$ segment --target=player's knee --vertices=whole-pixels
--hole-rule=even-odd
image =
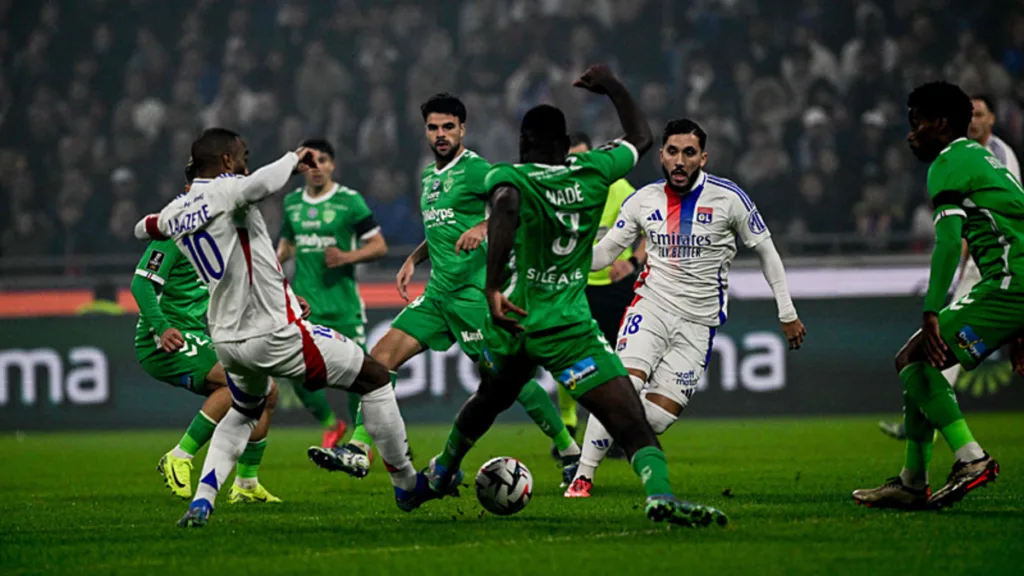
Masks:
[[[361,369],[356,379],[350,387],[349,391],[361,394],[365,394],[385,387],[390,388],[390,371],[382,364],[370,355],[365,355]]]
[[[635,390],[638,392],[642,390],[647,380],[647,374],[641,370],[632,368],[628,368],[629,378]]]
[[[671,413],[666,409],[647,398],[643,398],[643,402],[646,418],[655,434],[659,435],[663,433],[673,424],[678,420],[678,415]],[[679,407],[680,411],[683,407]]]

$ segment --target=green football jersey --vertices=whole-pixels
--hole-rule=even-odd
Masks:
[[[1024,188],[998,159],[979,143],[962,138],[951,143],[933,162],[928,170],[927,187],[935,209],[935,222],[944,216],[955,215],[964,217],[963,233],[972,257],[977,264],[984,281],[997,280],[1003,289],[1024,289]]]
[[[335,183],[331,190],[314,199],[307,195],[304,188],[298,188],[284,198],[284,213],[281,236],[294,244],[296,267],[294,282],[294,291],[307,300],[311,309],[311,321],[333,327],[365,323],[364,307],[356,283],[354,264],[328,269],[323,251],[332,246],[347,252],[356,249],[360,240],[365,240],[379,233],[380,229],[372,213],[358,192]]]
[[[423,170],[420,204],[428,251],[431,262],[431,273],[427,288],[442,294],[449,294],[471,286],[482,291],[486,273],[486,246],[456,255],[454,246],[462,234],[485,219],[488,200],[488,190],[485,185],[485,178],[492,165],[470,150],[466,149],[439,171],[433,162]]]
[[[159,286],[158,291],[160,309],[172,327],[182,330],[204,331],[206,327],[205,318],[209,302],[209,294],[207,286],[200,281],[194,268],[181,252],[173,240],[151,241],[137,266],[135,274],[151,280]],[[136,331],[135,346],[150,345],[161,335],[154,333],[152,325],[145,315],[140,313]]]
[[[593,242],[598,231],[610,184],[626,176],[638,159],[636,149],[625,141],[580,154],[571,155],[564,165],[552,166],[537,164],[496,164],[487,175],[486,187],[488,191],[501,184],[512,185],[520,191],[520,222],[514,245],[513,277],[507,293],[511,301],[529,313],[522,322],[527,334],[578,323],[592,318],[585,294],[592,257]]]

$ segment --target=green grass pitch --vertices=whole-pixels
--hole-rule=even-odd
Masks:
[[[1024,558],[1024,416],[1019,414],[967,415],[978,439],[1002,464],[1002,478],[949,511],[908,513],[857,508],[848,494],[855,488],[875,485],[899,470],[903,446],[876,431],[876,418],[730,420],[682,420],[663,439],[677,495],[721,507],[731,516],[729,527],[694,530],[653,526],[642,517],[642,487],[623,461],[608,461],[599,471],[594,497],[583,502],[562,499],[558,469],[548,455],[548,440],[530,425],[497,426],[466,459],[470,477],[489,456],[510,455],[525,461],[535,477],[534,499],[522,513],[505,519],[484,514],[470,488],[461,498],[433,502],[409,515],[394,506],[391,485],[378,460],[370,477],[361,481],[319,471],[306,459],[304,449],[319,436],[313,428],[273,430],[261,475],[263,483],[286,502],[279,505],[228,505],[224,491],[208,528],[185,531],[174,526],[187,505],[168,494],[154,468],[159,456],[176,442],[180,431],[0,435],[0,574],[381,574],[758,574],[1021,574]],[[442,445],[445,427],[412,427],[409,434],[421,466]],[[940,438],[932,468],[934,487],[944,479],[953,458]]]

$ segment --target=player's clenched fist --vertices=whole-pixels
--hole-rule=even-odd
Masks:
[[[785,322],[781,324],[783,332],[789,344],[789,349],[794,350],[800,348],[806,335],[806,329],[800,320],[797,319],[790,322]]]
[[[507,316],[508,313],[514,313],[522,316],[526,316],[527,312],[511,303],[505,295],[499,290],[490,290],[487,294],[488,302],[494,324],[499,327],[514,334],[518,334],[524,332],[524,327],[516,320]]]
[[[299,159],[294,172],[300,174],[317,167],[313,150],[306,147],[299,147],[295,152]]]
[[[573,86],[585,89],[596,94],[607,94],[607,86],[613,82],[617,82],[615,75],[607,65],[601,64],[590,66],[580,78],[573,82]]]

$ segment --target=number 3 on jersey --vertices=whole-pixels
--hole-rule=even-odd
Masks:
[[[569,234],[564,237],[560,237],[554,240],[552,244],[552,251],[557,255],[562,256],[566,256],[572,253],[577,244],[580,225],[580,214],[576,212],[556,211],[555,214],[559,222],[569,228]]]
[[[186,235],[181,238],[182,243],[187,249],[203,282],[208,284],[211,278],[219,280],[223,277],[225,266],[223,258],[212,236],[207,231],[200,231],[192,235]]]

